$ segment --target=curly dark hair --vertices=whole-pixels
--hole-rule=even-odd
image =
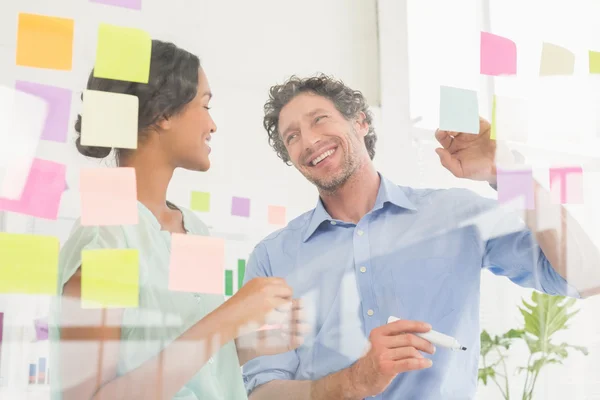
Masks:
[[[263,125],[267,132],[269,144],[286,164],[290,165],[289,155],[278,130],[279,118],[282,108],[296,96],[302,93],[313,93],[327,98],[333,102],[337,110],[349,121],[357,116],[358,112],[362,111],[366,117],[365,121],[369,126],[369,130],[364,140],[369,155],[372,160],[375,155],[375,147],[377,136],[372,122],[373,118],[362,92],[347,87],[342,81],[323,74],[307,78],[301,78],[293,76],[283,84],[272,86],[269,92],[269,98],[264,107],[264,114]]]

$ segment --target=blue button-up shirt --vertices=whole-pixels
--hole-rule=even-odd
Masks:
[[[428,369],[399,374],[378,399],[469,399],[475,396],[480,349],[479,336],[480,272],[484,266],[520,285],[548,293],[578,297],[578,293],[554,270],[519,217],[499,207],[496,201],[484,198],[467,189],[414,189],[396,185],[382,177],[374,208],[356,224],[332,219],[320,201],[314,209],[293,220],[283,229],[273,233],[256,246],[249,260],[245,280],[263,276],[283,277],[294,290],[294,297],[302,298],[312,331],[303,345],[297,350],[278,355],[255,358],[244,366],[244,380],[249,394],[258,386],[273,380],[315,380],[350,366],[366,352],[370,330],[387,323],[389,316],[428,322],[437,331],[453,336],[469,350],[458,352],[440,348],[431,358],[434,365]]]

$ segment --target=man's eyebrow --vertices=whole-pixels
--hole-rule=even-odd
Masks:
[[[291,131],[295,129],[297,129],[297,124],[293,123],[289,125],[285,130],[281,132],[281,137],[284,138],[285,138],[287,134]]]
[[[312,117],[319,113],[327,113],[327,110],[321,109],[322,108],[318,108],[314,110],[305,114],[305,117]]]

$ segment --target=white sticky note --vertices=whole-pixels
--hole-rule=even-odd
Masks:
[[[48,112],[48,104],[44,99],[12,88],[0,86],[0,123],[2,127],[0,131],[0,197],[12,200],[18,200],[21,196],[26,184],[41,135],[43,131]]]
[[[83,103],[81,137],[81,145],[88,146],[133,149],[137,148],[139,100],[137,96],[90,90],[86,90],[83,95]]]
[[[480,125],[479,116],[478,96],[476,91],[452,87],[440,86],[440,111],[439,130],[467,133],[474,134],[478,134]]]

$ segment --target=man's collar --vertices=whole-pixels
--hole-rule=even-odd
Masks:
[[[413,203],[409,200],[402,188],[390,181],[380,174],[380,185],[374,207],[372,211],[380,209],[388,202],[398,207],[413,211],[417,211],[417,209]],[[326,210],[320,197],[313,212],[306,230],[303,237],[303,242],[306,242],[310,238],[323,222],[333,220]]]

